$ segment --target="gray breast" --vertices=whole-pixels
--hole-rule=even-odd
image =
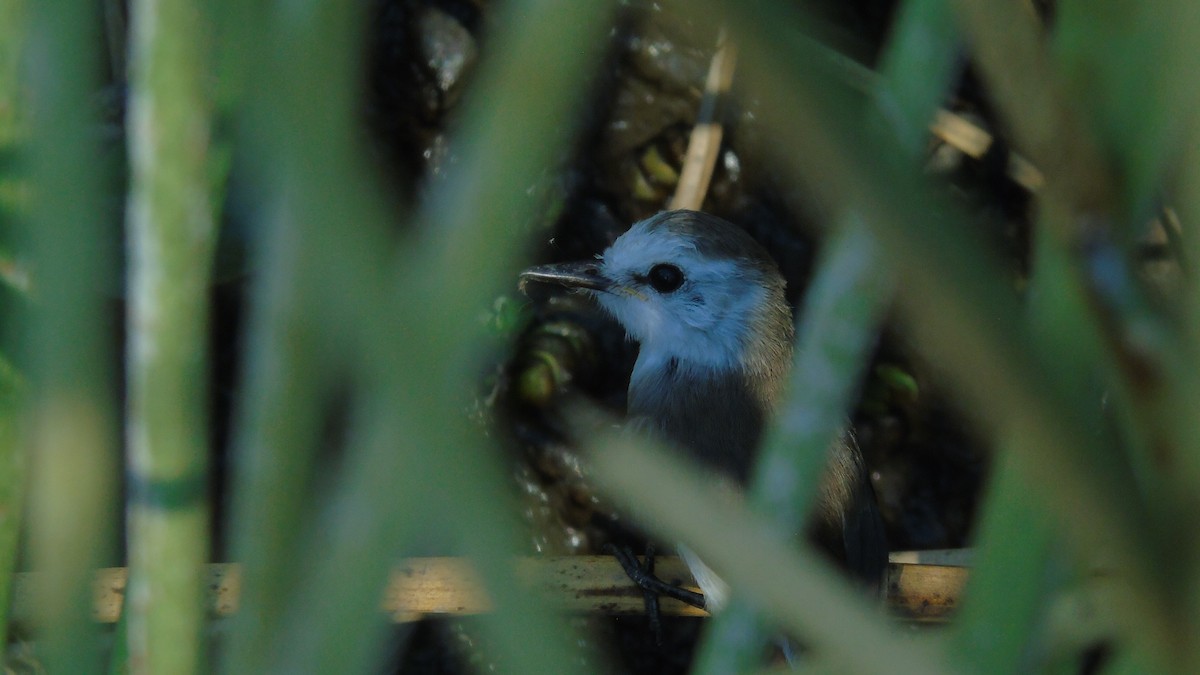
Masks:
[[[631,423],[661,434],[671,444],[721,474],[743,485],[747,482],[761,438],[779,392],[777,378],[755,377],[736,372],[718,374],[706,373],[702,378],[671,365],[657,372],[631,381],[628,406]],[[846,432],[832,445],[817,503],[805,531],[808,537],[830,553],[835,560],[873,587],[879,583],[887,561],[887,547],[882,523],[863,461],[852,434]]]
[[[660,371],[630,383],[628,408],[630,417],[655,429],[674,445],[711,468],[742,483],[746,481],[770,411],[774,392],[762,380],[740,372],[705,372],[701,375],[670,365]]]

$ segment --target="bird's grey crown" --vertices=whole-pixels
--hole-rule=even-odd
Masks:
[[[698,212],[678,210],[665,212],[637,223],[601,255],[600,271],[614,285],[610,291],[596,294],[598,302],[620,322],[643,349],[634,375],[635,380],[647,370],[665,367],[672,358],[680,371],[709,370],[762,371],[779,367],[781,356],[788,364],[793,333],[790,310],[784,296],[785,283],[770,255],[742,229],[717,217]],[[671,293],[658,293],[646,282],[649,271],[658,264],[670,264],[682,270],[684,283]]]
[[[685,240],[695,247],[697,253],[705,258],[713,260],[730,260],[760,268],[765,272],[776,271],[776,264],[766,249],[742,229],[724,220],[706,213],[686,210],[674,210],[659,213],[636,224],[630,229],[630,233],[643,232],[647,234],[660,233]]]

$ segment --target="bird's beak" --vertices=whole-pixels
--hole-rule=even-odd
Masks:
[[[519,287],[523,292],[527,283],[531,282],[548,283],[576,289],[584,289],[602,292],[610,292],[615,284],[602,274],[598,260],[541,265],[529,268],[519,274]]]

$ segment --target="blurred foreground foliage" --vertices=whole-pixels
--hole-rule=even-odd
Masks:
[[[60,672],[377,672],[403,653],[408,631],[391,629],[377,606],[389,569],[404,555],[463,555],[471,558],[496,607],[475,625],[489,652],[481,666],[519,673],[609,671],[618,656],[575,648],[589,640],[514,580],[512,560],[528,540],[493,416],[511,378],[546,398],[575,372],[591,371],[612,393],[624,385],[591,351],[630,358],[592,325],[542,322],[535,334],[574,361],[518,374],[498,365],[522,325],[542,320],[510,296],[516,275],[534,242],[555,238],[547,256],[594,254],[630,220],[661,208],[678,173],[669,160],[701,99],[696,87],[605,98],[612,68],[659,87],[708,52],[653,33],[616,68],[611,38],[648,17],[708,46],[722,30],[740,54],[735,86],[741,106],[706,206],[750,227],[766,219],[728,186],[762,179],[789,211],[808,211],[819,254],[793,256],[796,231],[759,230],[792,281],[801,343],[792,395],[762,457],[764,477],[786,465],[795,479],[769,493],[753,485],[745,509],[716,509],[686,465],[616,439],[592,438],[596,488],[662,539],[684,540],[728,578],[740,602],[710,626],[695,669],[719,673],[758,668],[765,636],[784,628],[810,647],[802,667],[834,672],[1198,672],[1200,660],[1200,407],[1196,223],[1200,216],[1196,70],[1200,12],[1190,2],[961,0],[666,3],[531,0],[266,3],[192,0],[0,1],[0,567],[0,620],[18,661]],[[953,627],[935,634],[900,631],[811,552],[788,549],[781,536],[803,518],[825,448],[865,387],[863,412],[910,408],[927,390],[922,376],[871,351],[888,324],[995,452],[973,537],[978,553],[967,600]],[[929,130],[951,108],[991,132],[977,167],[999,166],[1001,204],[1021,232],[995,243],[996,218],[947,177]],[[211,631],[199,603],[203,565],[218,557],[243,563],[241,609],[229,623]],[[115,632],[90,621],[90,570],[120,563],[132,569],[125,617]],[[9,587],[18,563],[41,576],[32,624],[8,627]],[[607,125],[602,111],[652,101],[659,124]],[[586,191],[634,195],[613,208],[581,208]],[[611,172],[584,175],[572,157],[589,152]],[[213,344],[234,313],[239,337]],[[584,212],[592,214],[577,237],[561,236]],[[397,42],[363,40],[393,30]]]

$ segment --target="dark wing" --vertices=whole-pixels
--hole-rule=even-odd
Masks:
[[[811,537],[851,574],[875,589],[881,589],[889,552],[884,527],[874,492],[859,449],[851,433],[847,432],[831,447],[829,464],[823,481],[820,500],[809,531]]]
[[[869,478],[864,471],[859,488],[843,519],[842,534],[846,569],[876,590],[881,588],[886,570],[889,552],[883,523]]]

